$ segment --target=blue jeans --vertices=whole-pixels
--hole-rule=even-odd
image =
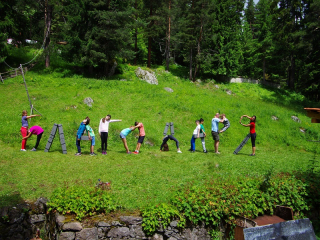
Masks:
[[[195,151],[195,140],[194,135],[192,135],[191,142],[191,151]]]
[[[78,153],[81,153],[80,141],[82,141],[77,139],[79,138],[76,138],[76,144],[78,151]]]

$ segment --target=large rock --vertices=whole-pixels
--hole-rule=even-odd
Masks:
[[[76,239],[79,240],[98,240],[98,229],[96,228],[86,228],[81,231],[76,233]]]
[[[87,106],[92,107],[93,99],[89,97],[88,97],[84,99],[84,102]]]
[[[59,237],[58,240],[74,240],[75,238],[75,232],[62,232]]]
[[[144,70],[143,71],[140,67],[135,70],[136,76],[140,79],[145,81],[150,84],[153,84],[158,85],[158,81],[154,73],[155,72]]]
[[[30,216],[30,221],[32,224],[40,222],[44,222],[46,220],[45,215],[46,214],[35,214]]]
[[[127,216],[120,216],[120,221],[121,221],[128,225],[135,225],[140,224],[142,223],[142,219],[141,217]]]
[[[70,223],[66,223],[62,226],[62,230],[65,231],[70,231],[77,232],[82,230],[82,226],[81,226],[80,222],[68,222]]]
[[[107,237],[112,238],[121,238],[126,237],[130,235],[130,231],[128,227],[121,227],[117,228],[113,228],[108,232]]]
[[[64,216],[57,213],[56,212],[55,218],[58,229],[60,230],[62,226],[63,226],[65,221],[65,217]]]

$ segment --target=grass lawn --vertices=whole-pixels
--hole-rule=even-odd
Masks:
[[[87,79],[76,75],[71,78],[62,78],[60,73],[41,74],[34,72],[27,72],[26,78],[30,95],[35,108],[42,113],[42,117],[32,119],[28,126],[39,125],[45,130],[37,152],[20,152],[21,137],[20,130],[22,109],[30,111],[22,77],[11,79],[0,85],[0,100],[3,104],[0,119],[0,199],[1,206],[13,204],[21,200],[34,200],[41,196],[49,197],[55,188],[65,186],[94,186],[98,179],[111,182],[112,192],[117,198],[120,205],[128,209],[136,209],[144,206],[168,201],[177,187],[192,182],[201,182],[211,178],[246,176],[261,176],[271,169],[275,173],[307,169],[312,159],[316,160],[315,168],[319,170],[319,143],[306,141],[320,139],[320,124],[311,124],[302,107],[313,107],[302,96],[281,90],[272,90],[251,84],[218,84],[219,88],[210,80],[200,83],[191,83],[173,72],[180,72],[177,66],[171,73],[165,73],[162,67],[155,69],[160,85],[150,85],[137,79],[133,73],[134,67],[128,65],[122,74],[108,80]],[[100,155],[100,140],[97,136],[95,151],[99,156],[89,156],[89,142],[82,141],[83,156],[76,157],[75,135],[80,122],[88,115],[91,119],[91,126],[98,136],[99,120],[107,114],[111,114],[113,119],[122,119],[122,122],[110,123],[108,146],[108,156]],[[205,129],[209,134],[211,127],[211,120],[216,112],[225,113],[232,126],[221,136],[220,147],[221,155],[213,154],[213,141],[210,136],[205,139],[209,154],[203,154],[200,140],[196,141],[196,153],[189,153],[190,141],[195,125],[194,121],[201,117],[205,119]],[[146,132],[146,138],[139,155],[127,155],[119,137],[120,130],[132,125],[136,121],[143,121]],[[238,155],[233,155],[234,150],[250,130],[237,123],[242,114],[257,115],[257,153],[255,157],[248,156],[251,152],[251,143],[247,144]],[[162,141],[162,133],[166,122],[175,122],[175,136],[180,142],[182,154],[176,153],[174,142],[169,141],[170,152],[160,152],[159,147]],[[57,137],[49,153],[43,151],[54,123],[59,123],[63,125],[67,146],[68,154],[62,154]],[[130,150],[134,150],[138,134],[137,130],[127,138]],[[93,106],[89,107],[82,102],[88,96],[94,100]],[[34,146],[36,140],[34,136],[26,143],[29,150]],[[299,116],[301,123],[293,122],[291,115]],[[173,88],[173,93],[166,92],[163,87]],[[272,115],[278,116],[278,121],[271,120]],[[233,91],[232,96],[226,93],[227,89]],[[118,81],[124,77],[128,81]]]

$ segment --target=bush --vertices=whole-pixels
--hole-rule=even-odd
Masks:
[[[48,204],[49,208],[49,211],[57,210],[59,212],[63,214],[73,213],[76,214],[76,219],[80,220],[84,217],[89,215],[90,216],[96,213],[100,213],[102,212],[106,213],[111,212],[117,209],[115,202],[109,192],[99,189],[94,188],[72,187],[70,188],[59,188],[54,191],[52,195]]]

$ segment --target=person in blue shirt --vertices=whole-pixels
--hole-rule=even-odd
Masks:
[[[216,113],[215,117],[212,120],[212,126],[211,131],[214,142],[215,153],[218,154],[220,154],[219,150],[218,152],[219,144],[219,124],[220,122],[223,123],[225,119],[225,117],[224,116],[221,120],[220,117],[219,119],[220,115],[219,113]]]
[[[81,156],[81,149],[80,145],[81,137],[86,129],[86,125],[90,123],[90,118],[88,117],[86,117],[81,123],[78,129],[77,133],[76,144],[78,151],[75,155],[77,156]]]
[[[123,143],[127,153],[130,154],[133,152],[130,152],[127,145],[126,136],[138,127],[139,126],[131,126],[131,127],[123,129],[120,133],[120,137]]]

